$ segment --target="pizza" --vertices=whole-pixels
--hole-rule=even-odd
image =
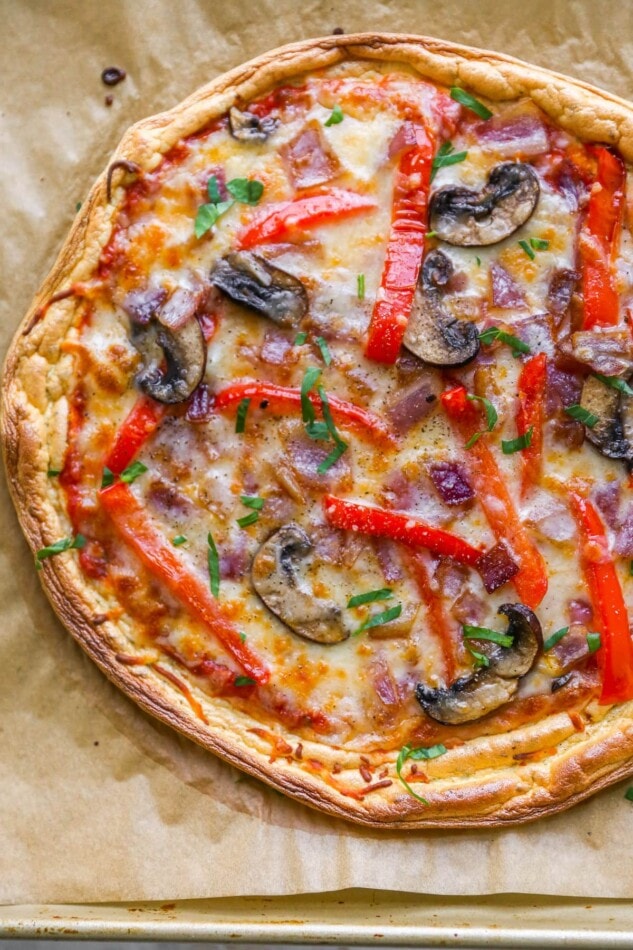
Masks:
[[[633,157],[633,111],[627,103],[581,83],[503,56],[418,37],[365,34],[308,41],[276,50],[219,78],[172,110],[132,126],[85,202],[58,259],[14,339],[4,377],[3,437],[11,490],[46,592],[69,631],[112,681],[142,708],[226,760],[309,806],[371,826],[399,828],[501,825],[552,813],[633,772],[633,658],[629,614],[633,604],[633,245],[629,162]]]

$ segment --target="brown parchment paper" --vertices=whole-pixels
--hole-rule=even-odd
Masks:
[[[247,778],[149,718],[110,685],[63,630],[44,598],[3,482],[1,486],[0,621],[0,902],[84,902],[281,894],[336,890],[351,886],[442,894],[513,892],[576,896],[633,898],[633,808],[620,785],[563,814],[533,825],[493,832],[371,833],[314,813]],[[616,0],[531,0],[527,3],[403,0],[226,0],[163,2],[156,0],[82,0],[59,2],[0,0],[3,37],[0,120],[0,344],[3,350],[55,256],[80,202],[129,123],[171,106],[209,79],[246,59],[286,42],[329,33],[335,28],[415,32],[510,53],[633,98],[633,7]],[[111,90],[101,85],[100,71],[111,64],[126,68],[127,80]],[[103,99],[110,92],[114,101],[109,109]]]

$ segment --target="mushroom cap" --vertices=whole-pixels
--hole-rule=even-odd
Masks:
[[[484,640],[478,641],[478,648],[488,658],[489,666],[480,669],[471,675],[462,677],[449,686],[435,689],[419,684],[415,687],[416,697],[424,710],[431,718],[448,725],[455,725],[476,720],[495,710],[510,700],[518,690],[519,681],[532,667],[542,643],[542,632],[540,623],[534,613],[523,604],[502,604],[498,611],[509,619],[507,634],[513,637],[513,645],[507,648]]]
[[[279,125],[279,120],[272,117],[260,117],[248,111],[243,112],[234,106],[229,109],[229,127],[231,135],[237,140],[242,142],[259,143],[266,141]]]
[[[477,354],[480,347],[479,336],[475,324],[465,320],[458,320],[443,309],[441,289],[449,280],[453,272],[452,261],[440,250],[434,250],[425,259],[417,286],[410,317],[403,339],[404,346],[429,365],[440,367],[461,366],[472,360]]]
[[[280,326],[289,327],[296,327],[307,312],[308,306],[307,292],[301,281],[287,272],[274,266],[259,255],[246,251],[235,251],[218,260],[210,272],[210,282],[228,295],[231,299],[267,317]]]
[[[252,562],[251,578],[254,589],[268,608],[291,630],[307,639],[324,644],[338,643],[348,638],[349,633],[342,624],[342,612],[334,602],[316,597],[300,580],[298,572],[300,563],[310,552],[313,546],[304,529],[294,522],[289,522],[281,527],[261,545]]]
[[[201,327],[195,316],[176,329],[160,325],[154,320],[145,326],[133,324],[132,341],[143,357],[143,367],[136,378],[137,385],[149,396],[161,403],[172,404],[184,401],[192,394],[203,378],[206,360],[206,346]],[[166,362],[166,369],[161,369],[162,362]]]
[[[529,219],[535,209],[540,193],[538,174],[530,165],[519,162],[506,162],[497,166],[491,171],[486,185],[478,192],[463,188],[450,186],[439,190],[432,196],[429,215],[430,227],[441,240],[454,245],[467,246],[483,246],[498,243],[511,235]]]

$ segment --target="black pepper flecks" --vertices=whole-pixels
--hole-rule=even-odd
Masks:
[[[104,69],[101,74],[101,78],[103,83],[108,86],[114,86],[123,81],[126,77],[126,71],[121,68],[112,66]]]

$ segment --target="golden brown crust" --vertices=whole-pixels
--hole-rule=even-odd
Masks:
[[[305,803],[341,817],[380,828],[476,827],[531,820],[563,809],[633,772],[633,702],[617,708],[588,707],[579,719],[562,712],[505,734],[473,740],[424,765],[427,781],[414,787],[429,802],[425,807],[406,792],[395,776],[395,753],[386,754],[369,785],[358,775],[359,755],[303,740],[283,732],[272,734],[226,702],[196,692],[193,704],[179,685],[184,673],[161,657],[160,665],[130,665],[124,657],[131,652],[124,625],[102,620],[109,605],[87,584],[74,560],[59,558],[47,561],[41,574],[45,589],[63,623],[107,676],[144,709],[231,763]],[[623,100],[585,84],[504,56],[421,37],[370,33],[309,40],[272,51],[214,80],[172,110],[147,119],[128,130],[111,161],[136,162],[142,170],[154,169],[164,154],[182,138],[202,128],[236,102],[252,99],[280,81],[348,59],[385,60],[407,64],[424,76],[446,85],[459,84],[493,100],[529,96],[564,129],[581,138],[615,144],[626,159],[633,160],[633,108]],[[72,365],[59,346],[74,318],[79,301],[71,295],[46,307],[52,297],[89,278],[109,237],[128,172],[124,167],[113,172],[112,204],[107,202],[107,173],[98,178],[56,262],[19,329],[9,353],[5,369],[2,418],[4,449],[10,487],[23,529],[34,550],[70,532],[60,490],[46,476],[47,468],[59,466],[64,452],[68,394],[72,380]],[[380,768],[388,767],[388,780],[380,777]],[[204,719],[194,711],[199,702]]]

